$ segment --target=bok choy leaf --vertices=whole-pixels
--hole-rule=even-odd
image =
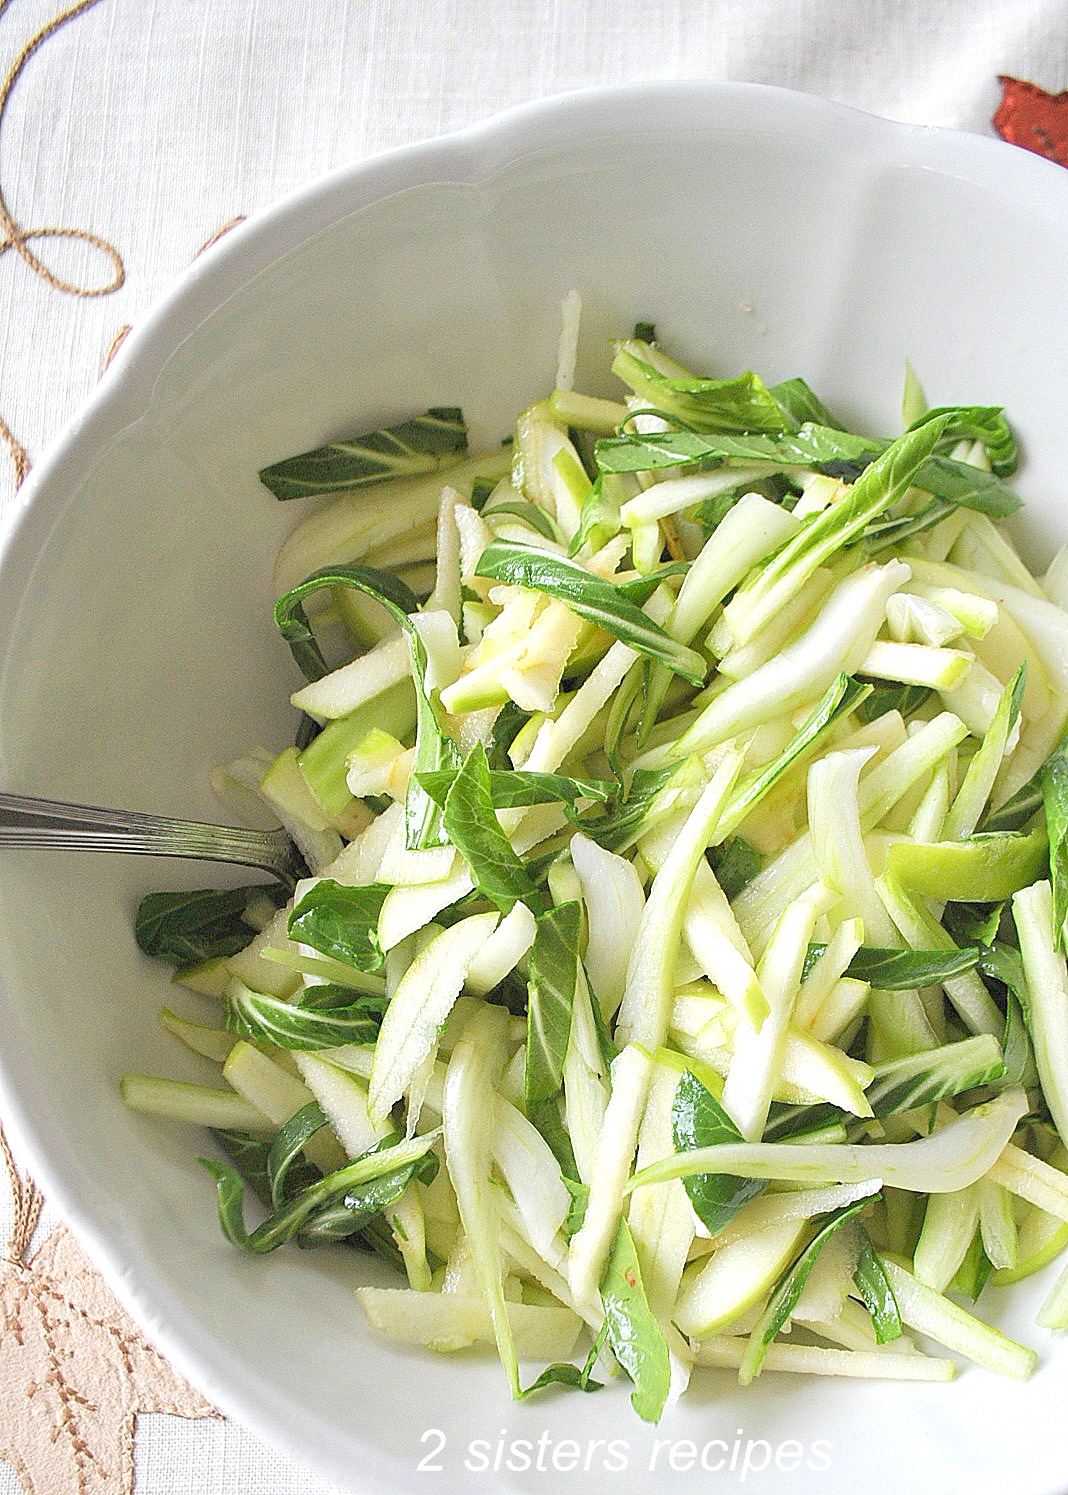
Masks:
[[[313,884],[298,901],[289,917],[288,926],[290,937],[363,972],[373,972],[380,969],[386,959],[377,935],[378,919],[390,886],[381,882],[354,888],[325,877]]]
[[[295,1002],[256,992],[234,980],[223,995],[223,1018],[226,1029],[235,1034],[273,1044],[282,1049],[305,1051],[336,1047],[347,1043],[372,1044],[377,1037],[386,1000],[385,995],[356,994],[351,990],[331,983],[306,988]]]
[[[426,685],[428,659],[425,645],[409,616],[418,608],[418,601],[409,588],[396,577],[361,566],[335,566],[318,570],[280,598],[275,607],[275,622],[308,679],[320,679],[326,672],[326,665],[303,606],[304,598],[323,588],[350,587],[376,600],[392,615],[407,637],[416,696],[417,716],[415,754],[406,802],[406,843],[414,849],[443,844],[440,811],[418,782],[420,773],[458,767],[460,751],[444,731]]]
[[[819,1253],[830,1238],[872,1201],[870,1196],[847,1205],[836,1211],[827,1219],[773,1289],[761,1318],[751,1333],[739,1372],[739,1384],[747,1385],[760,1374],[768,1346],[784,1326],[797,1302]]]
[[[615,585],[568,558],[505,541],[494,541],[484,549],[476,567],[476,575],[539,591],[565,602],[573,612],[700,687],[704,683],[708,665],[699,653],[673,640]]]
[[[570,900],[549,910],[538,917],[534,943],[530,950],[524,1088],[526,1112],[550,1144],[569,1177],[577,1177],[569,1140],[563,1157],[556,1101],[562,1089],[564,1067],[570,1036],[573,1007],[580,966],[579,942],[581,931],[581,911],[579,903]]]
[[[212,889],[152,893],[140,900],[135,922],[135,939],[141,950],[148,955],[176,966],[180,973],[207,960],[235,954],[249,944],[254,928],[243,918],[251,902],[265,897],[276,903],[281,893],[277,883],[228,889]]]
[[[531,873],[512,847],[495,814],[491,791],[491,778],[485,749],[479,742],[472,750],[456,774],[445,798],[442,818],[445,833],[467,862],[477,887],[503,913],[508,913],[518,900],[538,900],[539,895]]]
[[[861,1227],[863,1244],[853,1280],[871,1318],[877,1341],[880,1345],[902,1338],[902,1325],[898,1307],[881,1261],[866,1230]]]
[[[199,1159],[216,1180],[220,1225],[230,1242],[253,1254],[263,1254],[274,1250],[300,1234],[313,1234],[318,1220],[331,1211],[331,1239],[359,1230],[392,1199],[397,1198],[418,1171],[428,1182],[438,1166],[431,1150],[438,1134],[434,1131],[403,1142],[393,1135],[354,1161],[304,1187],[283,1202],[252,1232],[247,1231],[243,1216],[244,1181],[234,1168],[215,1159]]]
[[[715,1146],[722,1142],[741,1142],[742,1135],[719,1102],[691,1070],[687,1069],[679,1081],[672,1108],[673,1141],[677,1152]],[[686,1176],[683,1182],[694,1211],[713,1237],[730,1222],[744,1205],[767,1188],[765,1181],[713,1173]]]
[[[377,429],[353,438],[336,441],[261,469],[260,480],[280,500],[353,490],[393,478],[414,476],[445,468],[467,450],[467,433],[461,410],[453,407],[434,408],[392,427]]]
[[[658,1422],[670,1389],[670,1358],[662,1330],[648,1303],[634,1241],[625,1220],[621,1219],[611,1253],[601,1281],[600,1293],[608,1329],[608,1343],[617,1360],[635,1385],[631,1400],[636,1412],[645,1422]]]

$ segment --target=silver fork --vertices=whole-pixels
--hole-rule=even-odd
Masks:
[[[95,851],[181,858],[241,864],[266,871],[291,888],[308,870],[285,829],[262,831],[56,801],[0,792],[0,847]]]

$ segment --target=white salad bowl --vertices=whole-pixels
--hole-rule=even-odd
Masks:
[[[692,83],[625,87],[549,100],[458,135],[342,169],[246,223],[195,265],[130,340],[84,411],[30,478],[0,551],[0,784],[15,791],[220,819],[206,780],[210,767],[259,742],[277,751],[292,734],[293,665],[271,622],[272,556],[299,514],[259,485],[257,469],[291,452],[437,404],[462,404],[477,444],[500,440],[520,407],[550,389],[562,296],[575,287],[586,305],[578,386],[604,391],[607,341],[644,317],[685,361],[724,374],[751,367],[775,381],[798,373],[858,427],[894,431],[906,356],[934,403],[1003,403],[1022,440],[1020,536],[1036,561],[1068,538],[1068,487],[1063,438],[1068,356],[1068,175],[1026,153],[974,136],[893,125],[803,96],[753,86]],[[223,880],[205,867],[27,852],[0,856],[0,1078],[5,1106],[45,1190],[153,1342],[223,1410],[346,1487],[359,1491],[688,1491],[704,1488],[884,1495],[914,1491],[1052,1495],[1063,1489],[1068,1347],[1032,1322],[1048,1283],[1034,1280],[990,1300],[1002,1327],[1040,1349],[1041,1366],[1027,1385],[966,1366],[952,1385],[813,1380],[770,1373],[743,1391],[729,1372],[706,1374],[656,1429],[637,1421],[622,1382],[592,1396],[558,1392],[514,1406],[491,1355],[434,1356],[373,1337],[352,1292],[375,1269],[343,1248],[248,1258],[223,1242],[197,1133],[125,1111],[117,1084],[126,1068],[200,1077],[197,1062],[157,1028],[157,1008],[185,997],[134,946],[131,917],[143,891]]]

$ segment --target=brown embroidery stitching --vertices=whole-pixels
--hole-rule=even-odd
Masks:
[[[0,242],[0,255],[12,248],[30,269],[56,290],[81,297],[100,297],[119,289],[125,281],[125,267],[117,249],[105,239],[87,230],[68,227],[47,227],[25,228],[15,220],[0,190],[0,228],[5,236]],[[106,283],[98,286],[81,286],[58,275],[29,247],[31,242],[45,239],[66,239],[85,243],[98,250],[111,264],[112,276]],[[20,52],[0,87],[0,129],[12,91],[26,64],[43,43],[70,21],[97,4],[100,0],[80,0],[76,4],[58,15],[33,36]]]
[[[25,450],[17,440],[5,422],[0,417],[0,436],[7,446],[14,466],[14,486],[16,492],[28,474],[30,467],[29,459]]]
[[[55,1230],[28,1262],[25,1258],[39,1213],[41,1196],[31,1181],[20,1175],[1,1127],[0,1146],[16,1209],[6,1271],[0,1274],[0,1458],[8,1459],[28,1495],[60,1490],[85,1495],[131,1495],[134,1475],[133,1440],[138,1411],[164,1412],[189,1417],[217,1416],[210,1405],[184,1384],[133,1325],[62,1225]]]

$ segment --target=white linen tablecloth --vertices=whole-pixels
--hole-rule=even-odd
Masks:
[[[125,265],[125,284],[113,294],[87,299],[58,291],[9,249],[0,254],[0,416],[33,462],[60,432],[94,385],[117,332],[138,319],[218,228],[327,170],[392,146],[463,127],[519,102],[584,86],[645,79],[703,78],[752,81],[798,88],[895,119],[990,133],[1002,73],[1026,79],[1054,92],[1068,87],[1068,9],[1058,0],[695,0],[313,0],[101,0],[48,38],[25,63],[0,124],[0,194],[21,229],[71,225],[112,243]],[[325,1482],[292,1465],[233,1423],[156,1415],[140,1417],[135,1448],[135,1495],[325,1495]],[[0,78],[38,31],[62,10],[61,0],[0,0]],[[71,240],[30,241],[55,276],[89,287],[108,282],[112,270],[99,251]],[[14,471],[0,451],[0,512],[15,499]],[[20,1490],[14,1469],[0,1462],[0,1495]],[[39,1239],[56,1221],[46,1208]]]

